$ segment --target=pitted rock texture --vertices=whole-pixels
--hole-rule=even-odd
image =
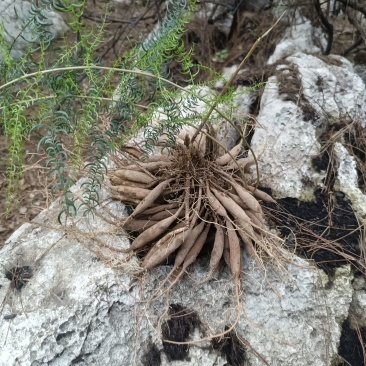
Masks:
[[[333,56],[326,58],[302,53],[298,53],[284,60],[284,64],[277,66],[275,74],[287,73],[298,80],[290,84],[299,86],[286,91],[292,96],[280,95],[280,91],[286,90],[286,85],[279,85],[278,76],[272,76],[268,81],[261,99],[261,108],[257,118],[258,124],[252,139],[252,146],[258,157],[261,182],[264,186],[270,187],[275,197],[280,198],[291,197],[306,201],[314,200],[314,189],[324,187],[324,182],[326,171],[316,171],[312,165],[312,159],[320,154],[322,148],[319,137],[333,125],[347,118],[359,122],[365,127],[366,90],[363,81],[352,71],[352,67],[348,61],[343,58]],[[340,145],[337,141],[334,149],[338,162],[337,185],[355,205],[354,209],[358,211],[361,216],[365,215],[365,197],[359,189],[355,180],[357,173],[354,159],[346,149],[342,147],[342,139]],[[281,79],[285,84],[287,79]]]
[[[171,268],[167,265],[154,270],[139,283],[129,287],[131,277],[123,273],[136,266],[135,258],[128,260],[122,255],[112,257],[106,246],[100,249],[106,261],[102,261],[85,247],[93,243],[90,237],[85,237],[81,233],[104,232],[97,237],[113,247],[125,247],[128,242],[125,235],[96,217],[92,219],[79,218],[77,224],[78,231],[72,230],[63,231],[55,222],[59,209],[57,202],[48,210],[41,213],[32,223],[24,225],[14,233],[0,253],[0,301],[4,303],[2,316],[16,315],[13,319],[3,320],[0,324],[0,338],[3,345],[0,366],[25,365],[113,365],[143,365],[148,345],[153,344],[160,353],[161,365],[225,365],[228,357],[218,349],[214,349],[209,340],[188,346],[187,355],[184,359],[170,361],[162,344],[162,326],[169,318],[167,304],[175,304],[197,314],[197,324],[189,331],[187,340],[198,339],[221,332],[235,321],[235,304],[231,276],[226,270],[215,280],[200,286],[187,277],[172,289],[168,301],[165,295],[150,299]],[[235,333],[244,339],[271,365],[330,365],[329,361],[336,357],[340,333],[340,323],[347,318],[349,306],[352,300],[351,273],[347,266],[337,270],[334,280],[330,281],[321,270],[310,268],[307,262],[297,258],[281,272],[269,268],[265,274],[254,266],[250,258],[245,255],[240,310],[241,316]],[[30,266],[34,274],[20,291],[10,288],[11,282],[3,275],[13,266]],[[205,277],[207,261],[203,259],[193,266],[191,278],[201,280]],[[247,361],[249,365],[260,365],[261,361],[247,348]],[[125,215],[123,205],[114,203],[113,212]]]

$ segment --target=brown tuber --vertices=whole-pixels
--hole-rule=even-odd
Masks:
[[[261,266],[263,257],[281,256],[281,250],[274,235],[270,234],[266,226],[259,200],[275,202],[272,197],[243,181],[243,172],[247,172],[246,168],[254,163],[254,158],[242,158],[243,146],[241,142],[221,156],[215,156],[215,152],[220,150],[215,141],[209,141],[206,133],[197,134],[197,141],[192,142],[192,136],[186,131],[172,148],[169,155],[154,155],[149,157],[135,149],[124,149],[125,158],[117,164],[117,169],[111,173],[110,188],[115,197],[119,197],[134,206],[134,212],[123,222],[122,227],[128,231],[134,231],[138,233],[127,252],[138,251],[141,258],[141,270],[148,270],[165,262],[170,255],[175,255],[175,263],[169,277],[175,275],[174,284],[195,260],[205,246],[208,238],[214,238],[210,258],[208,274],[206,280],[210,280],[223,260],[229,266],[237,286],[241,275],[242,255],[244,249]]]

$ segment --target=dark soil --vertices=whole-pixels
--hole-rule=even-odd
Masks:
[[[314,260],[319,268],[322,268],[327,274],[332,275],[336,268],[348,262],[344,255],[350,256],[356,260],[360,255],[360,250],[359,246],[360,234],[359,225],[351,206],[342,192],[333,192],[329,194],[317,190],[315,193],[315,202],[302,202],[293,198],[286,198],[277,200],[277,204],[266,204],[269,215],[281,233],[286,239],[287,246],[291,249],[296,249],[297,253],[305,256]]]
[[[228,333],[224,338],[220,339],[213,339],[212,342],[214,348],[222,353],[226,357],[227,361],[227,366],[240,366],[245,365],[246,357],[246,349],[243,344],[238,338],[235,332],[231,331],[233,332]],[[229,328],[225,327],[225,331]]]
[[[150,343],[147,348],[146,352],[142,358],[142,366],[160,366],[161,364],[161,356],[160,351],[155,344],[154,344],[150,342]]]
[[[326,171],[328,167],[330,161],[328,152],[327,151],[323,151],[325,152],[322,152],[318,155],[316,157],[312,158],[312,165],[316,172]]]
[[[33,275],[33,271],[31,267],[27,266],[22,266],[24,267],[15,267],[6,272],[5,275],[6,278],[11,281],[11,287],[19,291],[26,286],[26,285]]]
[[[338,349],[338,353],[344,360],[337,364],[337,366],[364,366],[364,348],[366,345],[366,328],[361,328],[357,331],[351,328],[348,320],[345,320],[342,326],[342,329],[339,348]]]
[[[191,334],[196,327],[200,327],[201,323],[196,313],[184,308],[180,305],[171,303],[169,311],[170,319],[163,324],[162,329],[162,339],[179,342],[183,342],[188,341]],[[163,342],[163,349],[169,361],[182,360],[188,360],[189,352],[189,345],[181,345]]]

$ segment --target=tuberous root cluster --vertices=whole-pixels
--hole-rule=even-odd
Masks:
[[[239,280],[242,267],[243,250],[253,257],[258,264],[262,264],[264,258],[276,255],[276,241],[266,226],[260,200],[274,202],[269,195],[246,182],[245,176],[250,166],[254,164],[254,159],[250,157],[242,157],[243,149],[242,141],[231,150],[219,156],[215,156],[215,151],[219,151],[219,147],[202,133],[192,143],[192,136],[187,133],[182,139],[178,139],[175,146],[171,150],[169,155],[156,155],[146,156],[136,148],[124,148],[124,158],[118,160],[116,169],[109,174],[112,197],[133,206],[135,211],[121,224],[126,231],[135,233],[131,246],[125,251],[138,253],[141,259],[141,270],[148,270],[165,262],[168,257],[175,259],[172,271],[178,271],[177,280],[194,261],[206,245],[211,251],[208,274],[206,280],[210,279],[218,268],[222,258],[229,267],[236,282]]]

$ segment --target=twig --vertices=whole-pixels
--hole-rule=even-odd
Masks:
[[[316,10],[318,15],[328,34],[328,37],[327,46],[324,52],[324,55],[329,55],[331,51],[333,40],[333,25],[329,23],[327,19],[324,15],[321,8],[320,1],[321,0],[314,0]]]
[[[364,42],[366,43],[366,31],[362,25],[360,23],[356,16],[355,11],[353,11],[350,9],[346,9],[346,13],[349,20],[352,25],[356,28]]]
[[[207,122],[212,113],[215,109],[220,101],[223,95],[225,94],[232,83],[236,76],[260,43],[273,29],[279,22],[282,18],[285,13],[285,11],[278,19],[273,26],[269,29],[261,36],[257,39],[245,57],[230,78],[226,83],[221,91],[214,101],[206,115],[204,117],[200,125],[197,129],[191,140],[192,144],[204,126]]]
[[[338,0],[338,1],[347,6],[359,11],[365,15],[366,17],[366,3],[361,3],[356,0]]]
[[[359,37],[357,41],[351,46],[341,53],[341,56],[346,56],[355,49],[362,44],[363,39],[361,38],[363,37]]]

